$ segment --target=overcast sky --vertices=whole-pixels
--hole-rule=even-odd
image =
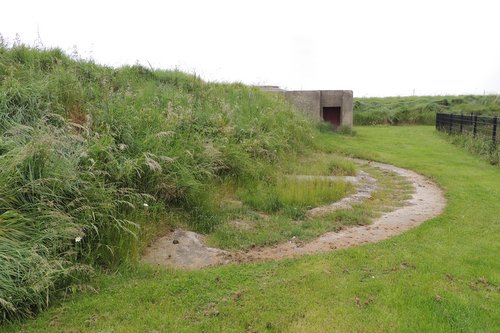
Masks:
[[[1,3],[0,20],[0,32],[8,41],[13,41],[17,32],[23,42],[34,45],[38,34],[46,47],[59,47],[71,54],[74,45],[82,57],[94,59],[98,63],[115,66],[138,63],[164,69],[176,68],[196,74],[209,81],[238,81],[246,84],[277,85],[289,89],[352,89],[355,96],[372,96],[500,93],[500,0],[399,0],[289,1],[271,0],[227,1],[223,0],[95,1],[9,0]]]

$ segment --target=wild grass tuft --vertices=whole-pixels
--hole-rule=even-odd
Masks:
[[[349,176],[354,176],[356,173],[356,168],[353,162],[344,158],[335,158],[330,161],[328,165],[328,170],[332,175]]]
[[[242,201],[253,209],[269,213],[277,212],[281,211],[292,218],[302,218],[306,210],[323,204],[337,201],[343,197],[352,190],[352,185],[348,183],[340,181],[334,181],[319,179],[304,180],[291,177],[279,178],[275,184],[259,184],[251,188],[241,189],[238,194]]]
[[[463,148],[469,152],[478,156],[487,161],[493,165],[500,165],[500,143],[494,143],[490,137],[475,137],[470,133],[458,135],[452,134],[445,134],[440,134],[454,144]]]
[[[354,162],[340,155],[336,154],[315,152],[311,154],[305,154],[294,159],[287,160],[283,168],[287,173],[297,175],[333,176],[354,176],[356,173],[356,166]]]
[[[157,232],[176,219],[176,214],[184,217],[195,231],[211,231],[220,221],[213,201],[211,189],[215,183],[229,179],[238,184],[249,184],[272,180],[269,171],[283,159],[310,149],[316,129],[310,121],[293,111],[282,99],[239,84],[209,84],[194,76],[175,71],[153,70],[136,65],[114,69],[79,59],[72,59],[59,50],[39,50],[20,44],[10,47],[1,42],[0,54],[0,321],[30,316],[47,306],[55,295],[88,276],[94,267],[110,268],[134,260],[143,246]]]

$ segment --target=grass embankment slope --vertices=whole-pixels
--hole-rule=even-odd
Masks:
[[[334,151],[395,164],[423,173],[438,182],[446,192],[448,204],[443,214],[406,233],[383,242],[330,253],[274,262],[226,266],[191,272],[157,269],[145,267],[111,276],[101,275],[97,281],[98,291],[80,295],[49,310],[36,319],[5,330],[31,332],[51,331],[74,332],[82,331],[95,332],[165,331],[186,332],[204,331],[249,332],[265,331],[306,332],[343,331],[348,332],[497,332],[500,328],[500,265],[497,257],[500,252],[500,169],[469,155],[437,135],[432,127],[357,127],[358,135],[354,137],[325,134],[320,139],[322,144]]]
[[[312,123],[293,111],[279,98],[239,84],[208,84],[196,77],[177,72],[150,70],[137,65],[115,69],[68,57],[59,50],[37,50],[22,46],[7,47],[0,44],[0,322],[34,314],[48,305],[55,296],[83,288],[94,267],[113,268],[123,263],[134,262],[143,246],[163,229],[181,221],[189,224],[189,228],[203,232],[211,231],[222,221],[213,194],[214,187],[225,181],[250,188],[259,182],[276,183],[276,166],[283,160],[310,148],[316,131]]]
[[[440,112],[460,114],[461,113],[468,114],[472,112],[476,114],[489,115],[500,115],[500,97],[497,95],[487,95],[483,96],[471,95],[466,95],[462,96],[423,96],[401,97],[367,98],[355,98],[354,109],[354,121],[355,125],[396,124],[422,124],[431,125],[435,124],[435,113]]]

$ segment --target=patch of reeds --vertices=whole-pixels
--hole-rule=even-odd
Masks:
[[[357,125],[375,125],[384,124],[389,125],[408,124],[435,125],[435,116],[437,112],[455,113],[458,114],[462,113],[467,114],[473,112],[477,114],[492,115],[500,113],[500,99],[498,95],[467,95],[463,96],[420,96],[398,97],[370,98],[356,98],[354,105],[354,123]]]

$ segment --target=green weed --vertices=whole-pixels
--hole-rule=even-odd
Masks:
[[[173,71],[152,70],[136,65],[114,69],[79,59],[72,59],[59,50],[39,50],[20,44],[10,47],[0,45],[0,268],[0,321],[30,316],[46,307],[56,295],[85,279],[95,267],[112,268],[134,261],[143,247],[159,232],[183,218],[192,229],[207,232],[213,230],[221,221],[210,191],[212,184],[229,179],[237,183],[254,183],[268,179],[269,171],[286,158],[311,149],[315,128],[309,120],[293,111],[282,99],[239,84],[209,84],[195,76]]]
[[[336,154],[317,152],[314,153],[302,155],[293,160],[289,159],[284,164],[283,169],[286,173],[298,175],[333,176],[354,176],[356,173],[356,166],[354,162],[340,155]]]
[[[239,191],[238,195],[242,201],[253,209],[269,213],[281,211],[285,211],[296,217],[301,216],[307,209],[327,203],[336,201],[343,197],[352,190],[352,185],[346,182],[314,179],[310,180],[301,180],[290,177],[286,177],[277,179],[276,184],[259,184],[251,188],[244,188]]]
[[[337,158],[331,160],[328,165],[328,170],[332,176],[333,175],[352,176],[356,174],[356,170],[355,166],[353,162],[344,158]]]

